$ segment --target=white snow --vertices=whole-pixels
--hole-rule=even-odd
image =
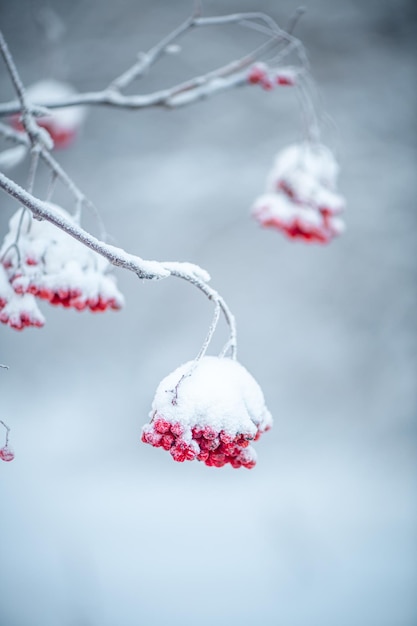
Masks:
[[[331,151],[325,146],[321,144],[315,145],[306,142],[299,144],[293,144],[278,153],[269,179],[268,186],[275,180],[289,177],[287,176],[295,171],[301,171],[317,182],[331,189],[335,188],[339,169],[338,165]]]
[[[259,385],[243,366],[236,361],[225,357],[206,356],[197,363],[193,361],[185,363],[162,380],[157,389],[153,402],[150,417],[156,413],[171,422],[178,422],[186,428],[190,428],[195,425],[209,426],[217,432],[223,430],[232,435],[243,432],[255,435],[258,428],[262,430],[272,425],[272,418],[266,406],[263,394]]]
[[[36,300],[31,294],[27,294],[19,295],[12,291],[10,298],[5,306],[0,311],[0,321],[15,328],[22,328],[25,326],[43,326],[45,322],[45,318],[40,311],[37,305]]]
[[[298,205],[290,201],[287,196],[281,193],[277,194],[270,193],[260,196],[255,202],[253,208],[254,213],[258,213],[263,221],[274,217],[278,218],[280,223],[287,226],[291,226],[296,219],[301,219],[303,223],[316,227],[320,227],[322,223],[322,219],[319,213],[310,207]]]

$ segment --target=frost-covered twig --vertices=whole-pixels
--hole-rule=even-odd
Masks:
[[[222,352],[224,355],[229,349],[230,351],[232,360],[236,358],[237,345],[236,326],[235,319],[223,298],[213,289],[209,286],[197,276],[191,277],[188,274],[181,271],[180,264],[164,263],[164,267],[170,269],[171,275],[178,277],[192,283],[206,295],[210,299],[214,302],[219,305],[222,312],[229,327],[230,337],[228,342]]]
[[[0,420],[0,424],[6,429],[6,437],[5,444],[7,447],[8,443],[10,430],[10,427],[2,420]]]
[[[34,116],[31,109],[31,105],[27,99],[25,90],[6,42],[0,30],[0,52],[3,57],[5,63],[17,95],[19,102],[19,113],[20,111],[23,126],[27,134],[33,150],[39,150],[40,146],[44,146],[50,149],[54,146],[49,134],[43,129],[36,124]]]
[[[85,195],[72,179],[46,148],[42,146],[39,151],[39,156],[51,171],[52,178],[48,190],[46,198],[50,199],[52,190],[56,180],[60,180],[63,184],[73,196],[78,209],[84,206],[90,209],[94,213],[100,228],[101,237],[106,239],[107,235],[100,215],[94,203],[89,199]],[[19,145],[30,147],[30,143],[28,138],[25,133],[17,131],[9,126],[0,122],[0,135],[7,140]]]
[[[158,106],[177,107],[196,102],[200,99],[237,86],[246,84],[245,75],[242,70],[283,44],[285,49],[281,56],[296,51],[301,67],[308,67],[308,62],[302,43],[291,34],[286,32],[269,16],[260,12],[252,12],[200,18],[196,12],[176,29],[147,52],[139,55],[139,59],[131,67],[116,78],[104,89],[100,91],[77,94],[58,101],[32,104],[32,112],[39,112],[43,108],[52,109],[80,105],[104,105],[132,109],[138,109]],[[267,37],[267,41],[236,61],[227,64],[202,76],[197,76],[182,84],[147,94],[125,95],[120,92],[138,78],[142,76],[165,54],[170,51],[170,46],[191,29],[199,27],[214,27],[231,24],[236,24],[258,30]],[[6,116],[22,112],[22,105],[20,100],[0,104],[0,116]],[[189,91],[186,98],[176,97],[185,90]],[[203,82],[207,87],[202,89]]]
[[[171,275],[178,277],[194,285],[216,304],[220,306],[230,330],[230,343],[232,359],[236,353],[236,330],[234,318],[222,297],[213,289],[206,284],[209,279],[208,273],[198,266],[190,263],[149,261],[128,253],[122,249],[101,241],[86,231],[72,220],[57,212],[50,204],[43,202],[31,194],[0,172],[0,188],[20,202],[25,207],[31,211],[33,215],[39,219],[44,219],[56,226],[95,252],[106,258],[112,265],[133,271],[140,279],[156,280],[165,278]]]

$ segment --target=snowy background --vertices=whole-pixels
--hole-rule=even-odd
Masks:
[[[125,311],[95,316],[42,306],[48,322],[43,330],[14,331],[0,327],[0,360],[11,368],[0,372],[0,418],[9,423],[16,461],[0,466],[1,513],[0,520],[0,623],[5,626],[258,625],[269,626],[413,626],[417,621],[416,373],[416,221],[415,68],[413,42],[415,19],[412,1],[311,0],[296,33],[306,44],[326,113],[324,137],[342,164],[340,186],[348,201],[347,234],[325,247],[294,244],[275,232],[261,230],[249,216],[249,207],[262,190],[276,151],[303,136],[295,95],[287,88],[270,94],[254,88],[230,92],[183,110],[131,112],[100,108],[92,109],[78,141],[57,158],[96,204],[115,243],[145,258],[194,261],[207,269],[238,320],[239,358],[261,385],[276,426],[256,444],[259,460],[254,471],[209,468],[199,463],[174,464],[169,454],[140,443],[141,426],[146,422],[155,389],[164,376],[197,353],[211,320],[212,306],[194,287],[172,278],[156,283],[142,283],[125,271],[116,275],[128,302]],[[0,4],[0,23],[26,85],[48,76],[69,81],[80,91],[100,89],[189,14],[191,2],[121,0],[117,2],[16,0]],[[170,84],[240,55],[259,40],[255,34],[233,27],[192,33],[179,56],[166,58],[140,87],[147,90]],[[284,25],[297,6],[295,1],[206,0],[205,15],[262,8]],[[47,41],[43,25],[54,14],[63,26],[58,45]],[[1,233],[18,205],[2,194]],[[0,75],[2,101],[14,96],[3,66]],[[227,337],[221,325],[213,346],[213,354]],[[24,164],[14,171],[17,180],[25,181]]]

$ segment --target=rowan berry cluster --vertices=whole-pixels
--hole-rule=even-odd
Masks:
[[[205,357],[197,363],[190,362],[180,367],[164,379],[158,387],[153,404],[150,423],[145,425],[142,432],[142,441],[170,452],[173,459],[178,462],[198,460],[209,466],[220,467],[229,464],[234,468],[245,467],[250,470],[256,463],[256,453],[249,442],[258,440],[262,433],[270,429],[273,420],[265,404],[263,395],[259,386],[243,366],[233,359],[216,357]]]
[[[273,168],[268,178],[266,192],[256,200],[252,209],[253,216],[263,226],[277,229],[292,239],[298,239],[308,242],[327,243],[344,231],[344,223],[339,217],[345,207],[344,198],[336,192],[338,166],[331,152],[323,146],[305,143],[290,146],[278,154]]]

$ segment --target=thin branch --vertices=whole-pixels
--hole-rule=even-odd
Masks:
[[[46,202],[50,202],[54,192],[56,184],[58,178],[56,172],[52,171],[50,173],[50,178],[48,184],[47,190],[46,191],[45,200]]]
[[[138,61],[131,67],[118,77],[111,82],[107,89],[114,89],[119,91],[127,87],[131,82],[145,73],[166,51],[168,46],[170,45],[184,33],[191,28],[195,20],[195,16],[192,15],[182,24],[174,30],[146,53],[140,53]]]
[[[38,144],[49,148],[53,148],[53,143],[49,134],[43,129],[38,126],[31,111],[31,106],[27,98],[26,93],[15,64],[7,44],[1,31],[0,32],[0,52],[4,60],[19,101],[20,107],[20,111],[22,118],[22,123],[33,148]]]
[[[210,278],[206,271],[198,266],[190,263],[149,261],[128,253],[122,249],[103,242],[91,235],[68,217],[68,218],[59,213],[50,205],[38,199],[0,172],[0,188],[20,202],[24,206],[31,211],[33,215],[40,219],[44,219],[53,224],[95,252],[107,259],[112,265],[132,271],[141,279],[155,280],[165,278],[171,275],[178,277],[194,285],[211,300],[219,305],[229,327],[233,358],[235,358],[236,348],[236,328],[233,315],[222,297],[213,289],[205,283]]]
[[[7,448],[9,439],[10,427],[2,420],[0,420],[0,424],[2,424],[6,430],[6,434],[5,445]],[[6,366],[1,366],[4,367]]]
[[[152,261],[145,261],[139,257],[125,253],[123,250],[106,244],[90,234],[72,221],[70,217],[66,217],[54,210],[53,206],[43,202],[38,199],[0,172],[0,187],[31,211],[33,215],[41,219],[44,219],[61,229],[91,249],[105,257],[113,265],[131,270],[141,278],[152,279],[166,278],[170,272],[163,268],[162,264]]]
[[[205,340],[195,360],[197,364],[205,355],[207,351],[209,345],[216,329],[219,320],[220,314],[220,305],[219,301],[215,301],[215,309],[212,321],[208,332]]]
[[[170,263],[165,263],[164,266],[171,269],[171,275],[178,277],[192,283],[210,299],[216,303],[218,303],[229,327],[230,336],[229,343],[230,341],[231,356],[234,360],[236,358],[237,346],[237,336],[235,319],[223,298],[214,290],[205,283],[200,280],[193,278],[179,270],[174,269]]]
[[[306,13],[307,9],[305,6],[301,6],[297,8],[295,12],[291,17],[288,23],[288,25],[286,29],[286,32],[291,35],[294,31],[298,23],[302,16]]]
[[[95,216],[99,226],[101,238],[106,239],[108,237],[101,217],[97,208],[91,200],[89,200],[45,147],[40,147],[40,157],[50,169],[55,178],[58,178],[74,197],[77,206],[85,206],[91,210]],[[0,133],[5,139],[17,144],[25,145],[29,147],[30,143],[27,135],[12,128],[7,125],[0,123]],[[51,196],[52,186],[48,188],[46,199],[49,200]]]
[[[302,43],[290,34],[281,29],[271,17],[261,12],[250,12],[210,17],[200,17],[195,13],[176,29],[146,53],[141,54],[138,61],[101,91],[76,94],[60,101],[31,105],[32,110],[41,108],[52,109],[81,105],[97,105],[136,109],[140,109],[159,106],[176,107],[190,104],[211,95],[246,83],[244,74],[237,75],[232,79],[222,82],[221,87],[216,80],[246,67],[277,46],[285,43],[288,53],[295,49],[304,68],[309,64]],[[208,73],[204,76],[197,76],[182,84],[148,94],[124,95],[119,91],[126,87],[136,78],[143,75],[166,51],[173,42],[195,27],[208,27],[235,24],[246,28],[250,27],[258,30],[268,37],[268,41],[240,59]],[[0,116],[11,115],[22,111],[22,105],[19,97],[19,102],[9,102],[0,105]],[[189,93],[186,99],[175,97],[185,88],[194,94]],[[213,88],[201,90],[202,82],[207,85],[213,81]]]

